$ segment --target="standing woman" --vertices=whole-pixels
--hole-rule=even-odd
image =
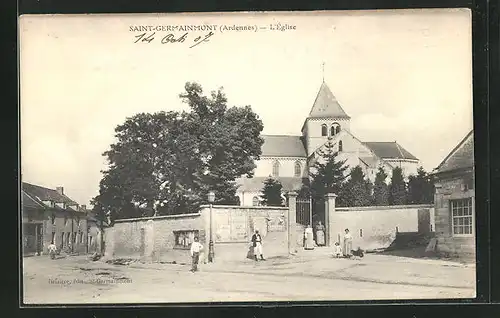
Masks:
[[[343,248],[343,255],[344,257],[348,257],[351,256],[352,245],[352,241],[353,239],[351,234],[350,233],[349,229],[345,229],[344,241]]]
[[[325,244],[325,226],[320,222],[322,221],[318,221],[318,223],[316,226],[316,242],[318,246],[324,246]]]

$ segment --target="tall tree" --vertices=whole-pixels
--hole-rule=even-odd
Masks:
[[[386,180],[388,176],[382,167],[379,167],[375,179],[373,189],[373,204],[377,206],[384,206],[389,205],[389,190],[387,185]]]
[[[280,181],[271,177],[265,180],[263,190],[262,188],[262,193],[261,197],[263,205],[268,206],[283,206],[282,189],[282,185]]]
[[[359,165],[351,169],[350,176],[347,182],[345,182],[342,188],[340,197],[343,199],[343,203],[347,206],[367,206],[371,204],[372,198],[371,192],[372,190],[372,185],[370,181],[366,179],[366,178],[361,167]]]
[[[402,169],[399,167],[395,167],[392,172],[391,182],[389,188],[389,205],[403,205],[407,203],[407,191]]]
[[[428,204],[433,203],[434,199],[434,185],[429,174],[425,171],[423,167],[418,167],[416,175],[410,175],[408,183],[408,203],[413,204]]]
[[[216,191],[216,204],[233,204],[237,202],[235,180],[242,175],[252,176],[255,165],[254,161],[259,159],[263,140],[259,137],[263,127],[262,122],[249,106],[228,108],[226,97],[221,89],[211,93],[210,97],[204,96],[201,86],[195,83],[186,83],[184,93],[179,96],[190,108],[190,112],[158,112],[153,114],[141,113],[129,118],[115,129],[117,141],[103,154],[108,160],[108,169],[103,172],[99,194],[94,200],[97,205],[107,213],[114,213],[115,218],[133,215],[187,213],[196,211],[200,204],[206,203],[208,191]]]
[[[348,168],[346,164],[346,160],[339,160],[337,151],[334,143],[330,139],[324,146],[324,148],[318,151],[319,156],[315,163],[312,165],[311,178],[312,179],[310,189],[313,199],[321,201],[327,193],[331,193],[340,194],[344,180],[347,176],[345,172]],[[342,204],[342,197],[338,197],[339,204]]]

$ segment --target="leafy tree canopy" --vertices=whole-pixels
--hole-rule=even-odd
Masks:
[[[235,180],[242,175],[251,176],[255,167],[254,161],[259,159],[263,142],[260,136],[263,126],[262,122],[249,106],[241,107],[228,107],[226,97],[221,88],[205,97],[201,86],[196,83],[186,83],[184,92],[179,97],[189,106],[190,111],[174,112],[140,113],[127,119],[115,129],[116,140],[104,154],[108,161],[108,167],[103,173],[99,193],[94,199],[95,211],[102,213],[110,213],[116,218],[144,216],[150,214],[169,214],[196,212],[200,204],[207,203],[207,193],[212,189],[216,194],[216,204],[233,204],[237,202]]]
[[[434,185],[430,175],[425,171],[423,167],[418,167],[416,175],[410,175],[408,183],[408,203],[413,204],[429,204],[434,202]]]

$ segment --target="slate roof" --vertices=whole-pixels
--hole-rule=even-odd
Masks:
[[[419,160],[417,158],[404,148],[396,142],[363,142],[369,148],[379,157],[383,159],[406,159]]]
[[[262,146],[262,152],[261,156],[268,156],[291,157],[306,157],[306,152],[303,141],[301,136],[279,135],[263,135],[261,136],[264,140],[264,144]]]
[[[23,182],[22,187],[23,194],[22,199],[23,207],[35,207],[33,208],[49,207],[42,202],[44,201],[51,201],[59,203],[64,203],[68,205],[77,205],[77,203],[65,195],[59,194],[56,190],[43,187]],[[67,207],[67,211],[68,210],[78,211],[73,208]],[[54,208],[58,208],[57,206]]]
[[[473,129],[467,135],[448,155],[438,166],[436,169],[436,173],[446,172],[461,169],[473,168],[474,164],[474,156],[473,151],[474,146]]]
[[[345,112],[325,82],[323,82],[318,93],[314,103],[309,114],[308,118],[350,118]]]
[[[264,182],[270,177],[255,177],[251,178],[241,178],[235,181],[239,187],[238,190],[240,192],[258,192],[262,190],[264,186]],[[280,181],[283,187],[282,190],[286,192],[287,191],[298,191],[301,189],[303,182],[307,182],[307,178],[295,177],[278,177],[277,179]]]
[[[23,206],[25,207],[39,209],[37,208],[42,208],[45,206],[36,200],[32,198],[26,193],[23,190],[22,194],[22,198]]]

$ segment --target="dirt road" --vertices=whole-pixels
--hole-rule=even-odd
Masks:
[[[45,257],[30,257],[24,259],[24,302],[28,304],[115,303],[215,302],[236,301],[303,301],[326,300],[334,301],[353,300],[466,298],[475,297],[475,268],[471,266],[434,261],[420,262],[389,256],[370,255],[361,261],[329,259],[324,257],[289,260],[277,259],[256,263],[248,261],[237,264],[213,264],[203,265],[200,272],[191,273],[187,265],[133,263],[129,265],[111,265],[104,262],[92,262],[82,257],[70,257],[52,261]]]

